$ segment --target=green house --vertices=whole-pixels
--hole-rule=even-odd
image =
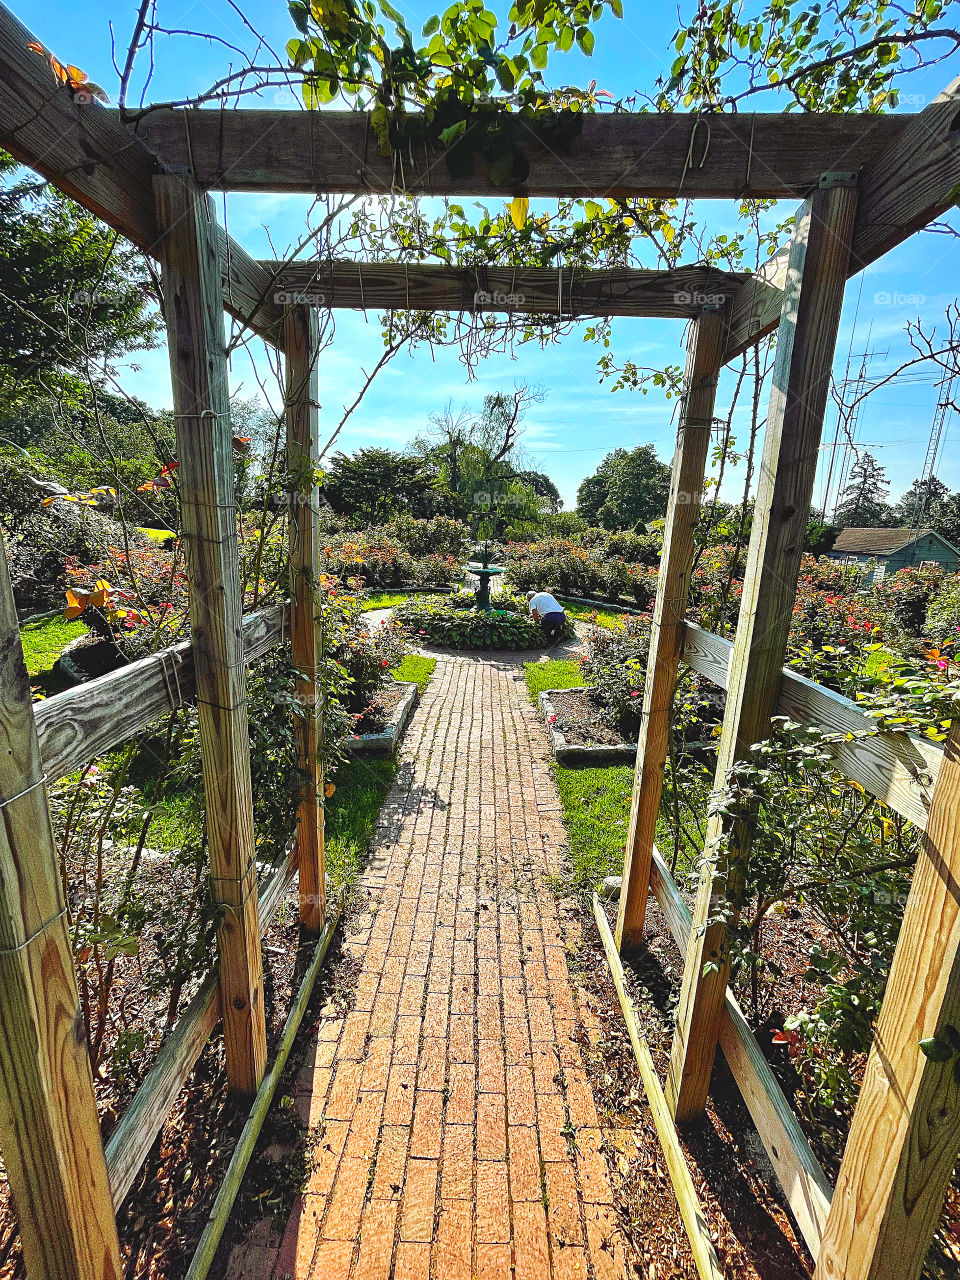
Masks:
[[[846,528],[838,536],[829,557],[846,564],[874,564],[874,569],[868,580],[875,583],[905,568],[938,565],[950,574],[960,571],[960,550],[942,536],[931,529],[879,528]]]

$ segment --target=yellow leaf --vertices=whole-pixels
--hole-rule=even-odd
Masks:
[[[330,798],[334,793],[336,789],[335,784],[328,782],[325,786],[324,791],[326,798]]]
[[[526,224],[529,206],[529,199],[526,197],[515,197],[512,201],[509,207],[510,215],[514,225],[517,230],[521,230]]]

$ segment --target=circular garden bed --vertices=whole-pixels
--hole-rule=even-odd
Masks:
[[[415,642],[423,643],[461,650],[527,650],[544,647],[544,639],[541,629],[529,616],[513,607],[495,609],[488,613],[476,610],[472,592],[443,597],[416,597],[398,606],[394,613]],[[505,595],[502,600],[505,605],[515,605],[513,598]]]

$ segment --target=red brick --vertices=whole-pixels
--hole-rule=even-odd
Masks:
[[[323,1280],[348,1280],[354,1248],[353,1242],[343,1242],[336,1240],[322,1240],[318,1243],[310,1274]]]
[[[326,1208],[326,1196],[305,1195],[294,1209],[289,1220],[279,1250],[276,1254],[275,1275],[307,1276],[320,1233],[320,1223]]]
[[[366,1092],[360,1094],[359,1101],[350,1124],[350,1129],[344,1152],[344,1157],[370,1159],[377,1147],[385,1095],[378,1093]]]
[[[369,1028],[371,1036],[380,1037],[392,1036],[394,1030],[399,1006],[399,994],[395,992],[385,992],[382,986],[374,1002]]]
[[[330,1240],[352,1240],[356,1238],[366,1192],[370,1161],[363,1159],[348,1159],[345,1155],[339,1165],[329,1201],[327,1213],[323,1228],[323,1238]]]
[[[431,1091],[442,1091],[446,1080],[446,1053],[447,1047],[445,1038],[429,1036],[424,1039],[420,1054],[418,1084],[419,1089]]]
[[[310,1175],[307,1189],[308,1193],[326,1196],[331,1189],[336,1171],[348,1136],[349,1124],[345,1122],[328,1122],[324,1126],[316,1150],[314,1167]]]
[[[409,1064],[391,1067],[387,1088],[383,1118],[384,1125],[409,1125],[412,1116],[415,1091],[415,1068]]]
[[[511,1195],[514,1201],[542,1201],[542,1192],[541,1169],[536,1130],[532,1128],[510,1126],[508,1132],[508,1146],[509,1154],[508,1167]]]
[[[537,1100],[538,1126],[541,1150],[544,1161],[562,1161],[568,1158],[569,1148],[565,1133],[568,1123],[565,1109],[562,1099],[548,1096],[542,1096]]]
[[[574,1164],[566,1162],[547,1162],[545,1166],[546,1189],[548,1202],[548,1224],[550,1233],[562,1246],[583,1244],[583,1233],[580,1220],[580,1204]]]
[[[337,1067],[324,1110],[325,1117],[334,1120],[351,1120],[357,1102],[362,1071],[361,1063],[346,1062]]]
[[[471,1017],[458,1015],[450,1017],[449,1050],[451,1063],[473,1063],[475,1059],[473,1039],[474,1022]]]
[[[452,1201],[441,1206],[436,1237],[432,1253],[433,1258],[432,1267],[433,1274],[443,1280],[472,1280],[471,1205],[461,1201]]]
[[[399,1064],[415,1064],[419,1061],[420,1047],[421,1017],[417,1015],[413,1016],[408,1015],[398,1017],[394,1044],[393,1062]]]
[[[451,1063],[449,1070],[449,1095],[445,1112],[445,1121],[450,1124],[465,1124],[474,1125],[476,1116],[476,1100],[475,1069],[472,1063]]]
[[[535,1125],[537,1120],[533,1073],[529,1066],[522,1063],[516,1063],[506,1067],[506,1093],[508,1122],[512,1125]]]
[[[395,1228],[398,1205],[389,1201],[375,1200],[368,1204],[362,1219],[360,1237],[360,1247],[355,1269],[356,1280],[390,1280]]]
[[[418,1090],[415,1099],[410,1149],[411,1157],[439,1159],[441,1148],[441,1135],[444,1106],[443,1094],[436,1092],[425,1092]]]
[[[477,1244],[477,1280],[511,1280],[512,1274],[512,1253],[510,1244]]]
[[[523,1202],[514,1205],[514,1251],[516,1280],[540,1280],[549,1275],[549,1263],[545,1213],[542,1203]]]
[[[480,1040],[478,1046],[478,1064],[477,1083],[479,1092],[494,1092],[503,1093],[506,1086],[503,1051],[499,1040]]]
[[[475,1012],[475,999],[474,982],[471,977],[455,977],[452,984],[451,993],[450,1014],[457,1016],[465,1016],[472,1019]]]
[[[378,1038],[368,1041],[367,1049],[363,1064],[360,1087],[361,1091],[371,1090],[385,1093],[389,1079],[389,1073],[393,1044],[391,1038]]]
[[[446,1038],[448,1027],[449,1007],[449,1000],[446,992],[433,992],[427,996],[424,1014],[424,1027],[428,1035]]]
[[[343,1031],[338,1043],[336,1061],[358,1061],[362,1058],[370,1020],[370,1013],[354,1011],[348,1014],[344,1020]]]
[[[371,1197],[375,1199],[398,1199],[403,1187],[409,1137],[409,1129],[405,1126],[384,1126],[381,1131],[380,1142],[377,1152],[376,1168]]]
[[[503,1094],[479,1094],[477,1101],[477,1160],[502,1160],[506,1158],[506,1102]]]
[[[437,1187],[437,1161],[411,1159],[407,1166],[403,1197],[403,1206],[400,1228],[400,1239],[407,1241],[430,1242],[433,1238],[435,1204]]]
[[[587,1264],[585,1250],[577,1245],[568,1247],[552,1247],[552,1274],[553,1280],[586,1280],[587,1274]]]
[[[430,1269],[430,1245],[426,1243],[406,1242],[401,1240],[397,1246],[393,1280],[428,1280]]]
[[[507,1167],[503,1161],[477,1161],[477,1243],[506,1243],[510,1241],[510,1224]]]
[[[472,1200],[473,1194],[474,1131],[472,1126],[447,1124],[444,1130],[442,1156],[441,1183],[441,1200],[461,1199]]]
[[[566,1082],[565,1093],[571,1121],[575,1128],[599,1128],[599,1122],[591,1089],[583,1070],[575,1067],[563,1068]]]

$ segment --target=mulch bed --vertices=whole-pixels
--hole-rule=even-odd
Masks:
[[[359,735],[381,733],[387,729],[399,704],[408,691],[404,683],[391,683],[384,686],[374,697],[365,709],[360,720],[355,723],[354,732]]]
[[[204,1228],[217,1191],[249,1109],[229,1104],[222,1037],[218,1029],[204,1050],[118,1214],[122,1259],[127,1280],[178,1280],[184,1274]],[[276,1049],[292,1000],[313,951],[314,939],[300,939],[296,885],[287,894],[264,937],[263,951],[268,1048],[270,1057]],[[161,1040],[153,1037],[149,1049],[137,1057],[121,1082],[104,1069],[95,1083],[104,1139],[112,1131],[153,1061]],[[18,1230],[4,1173],[0,1166],[0,1280],[25,1280]],[[145,998],[138,989],[139,965],[130,963],[124,970],[117,1000],[136,1004]],[[323,992],[323,972],[316,991]],[[280,1125],[289,1140],[289,1125]],[[185,993],[179,1009],[188,1003]]]
[[[786,1210],[776,1177],[722,1052],[718,1051],[705,1118],[700,1125],[686,1127],[680,1137],[721,1261],[730,1276],[761,1280],[796,1280],[813,1274],[813,1263]],[[626,1157],[621,1149],[608,1151],[621,1225],[647,1269],[643,1280],[695,1280],[696,1274],[658,1139],[643,1092],[619,1001],[592,915],[582,917],[584,942],[577,960],[578,980],[586,990],[603,1029],[597,1049],[584,1054],[597,1103],[631,1129],[640,1155]],[[782,971],[761,997],[756,1018],[749,993],[742,1001],[759,1043],[828,1178],[836,1180],[851,1116],[803,1105],[803,1083],[792,1064],[787,1046],[774,1040],[789,1015],[814,1006],[819,989],[805,980],[810,946],[826,932],[814,921],[795,912],[765,921],[764,950]],[[643,949],[625,963],[628,986],[661,1080],[666,1080],[673,1029],[673,1015],[683,973],[683,958],[654,899],[648,904]],[[938,1238],[942,1254],[937,1267],[932,1250],[925,1276],[960,1275],[960,1193],[954,1184],[948,1191]],[[863,1074],[865,1055],[855,1065],[855,1075]],[[613,924],[615,907],[606,908]]]
[[[599,704],[595,701],[592,690],[588,688],[573,688],[551,692],[550,697],[557,717],[551,727],[564,735],[568,745],[587,746],[594,744],[613,745],[629,745],[629,740],[603,722]]]
[[[637,1261],[633,1274],[646,1280],[696,1280],[698,1276],[642,1085],[606,956],[591,915],[582,914],[582,946],[571,966],[601,1027],[595,1048],[583,1032],[582,1047],[597,1106],[607,1113],[611,1127],[631,1140],[605,1143],[619,1221]],[[775,1177],[735,1084],[719,1058],[704,1123],[684,1129],[681,1140],[720,1260],[731,1280],[805,1280],[813,1274],[812,1264],[791,1223],[778,1192]],[[642,1034],[647,1038],[661,1080],[666,1079],[672,1030],[672,1012],[683,964],[655,902],[648,907],[647,947],[626,971]]]

